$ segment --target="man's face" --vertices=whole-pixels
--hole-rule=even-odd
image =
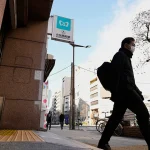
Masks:
[[[135,41],[131,41],[130,46],[131,48],[132,46],[135,47]]]
[[[135,41],[131,41],[130,44],[125,43],[127,44],[125,44],[125,48],[132,52],[133,54],[135,50]]]

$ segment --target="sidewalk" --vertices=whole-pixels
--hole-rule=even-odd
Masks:
[[[98,149],[94,147],[74,140],[59,136],[59,135],[53,133],[47,132],[35,131],[13,130],[0,130],[0,150],[96,150]]]
[[[54,133],[54,134],[58,135],[63,138],[63,137],[74,140],[90,145],[96,147],[100,138],[100,133],[99,133],[96,131],[90,131],[76,130],[72,130],[66,129],[62,130],[54,128],[52,128],[49,132],[48,134]],[[117,137],[113,136],[110,141],[110,144],[113,150],[147,150],[147,147],[145,141],[141,139],[126,138],[122,137]]]
[[[75,130],[70,130],[66,129],[62,130],[57,128],[52,128],[51,131],[46,132],[38,131],[34,131],[34,133],[30,133],[33,131],[30,131],[28,135],[27,131],[23,132],[12,132],[3,132],[0,134],[2,141],[1,139],[0,146],[0,150],[101,150],[96,148],[100,135],[98,132],[91,131]],[[147,150],[146,144],[144,140],[127,138],[116,137],[112,137],[112,139],[110,142],[110,144],[112,148],[112,150]],[[7,134],[4,133],[9,133]],[[25,136],[26,133],[27,135]]]
[[[93,148],[94,149],[88,148],[83,148],[66,146],[63,144],[64,145],[59,145],[59,143],[50,143],[42,142],[44,143],[39,142],[35,143],[29,142],[8,142],[6,143],[0,143],[0,150],[96,150]]]
[[[137,145],[138,146],[133,146],[119,147],[112,147],[112,150],[148,150],[147,146],[143,146],[145,145],[141,146]],[[93,145],[91,146],[95,146],[97,145]]]
[[[70,150],[72,149],[73,150],[101,150],[97,148],[92,146],[92,145],[87,144],[79,142],[79,141],[74,140],[70,138],[66,138],[65,136],[61,136],[57,134],[50,132],[51,131],[46,132],[36,131],[35,133],[39,135],[46,143],[50,143],[56,145],[64,146],[66,147],[70,147]],[[60,150],[62,150],[61,148]]]

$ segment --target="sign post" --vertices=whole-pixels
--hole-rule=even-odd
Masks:
[[[49,22],[48,31],[48,35],[51,35],[51,39],[57,41],[65,42],[70,44],[73,48],[73,62],[71,64],[71,87],[70,104],[70,109],[69,124],[69,128],[71,129],[75,129],[75,74],[74,69],[75,71],[74,59],[75,47],[82,47],[87,48],[92,47],[88,45],[86,46],[78,45],[74,43],[74,37],[73,39],[74,31],[74,20],[72,19],[67,18],[54,15],[56,16],[51,16]]]

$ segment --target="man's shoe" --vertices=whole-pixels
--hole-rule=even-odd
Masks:
[[[109,144],[105,144],[104,146],[99,146],[98,144],[98,148],[105,150],[111,150],[111,148]]]

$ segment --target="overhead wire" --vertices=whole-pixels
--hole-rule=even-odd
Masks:
[[[70,65],[56,72],[49,76],[50,77],[55,75],[65,70],[70,67],[72,66]],[[90,70],[85,68],[78,65],[74,65],[82,69],[91,73],[97,74],[96,73],[96,72]],[[140,82],[136,82],[136,83],[143,84],[150,84],[150,83],[146,83],[142,82],[144,83]],[[56,78],[55,82],[57,80]],[[95,70],[96,70],[96,69],[95,68]]]
[[[89,72],[91,72],[93,73],[96,74],[96,72],[93,72],[94,71],[88,70],[89,69],[83,68],[84,67],[78,66],[80,68]],[[150,83],[144,83],[144,82],[135,82],[140,84],[150,84]],[[97,70],[95,69],[95,70]],[[77,66],[77,65],[76,65]]]
[[[76,65],[74,65],[82,69],[92,73],[96,74],[96,72],[89,70],[80,66]],[[95,68],[95,70],[96,70],[96,69]]]
[[[65,70],[70,67],[72,66],[70,65],[62,69],[57,72],[56,72],[49,76],[50,77],[59,73]]]

